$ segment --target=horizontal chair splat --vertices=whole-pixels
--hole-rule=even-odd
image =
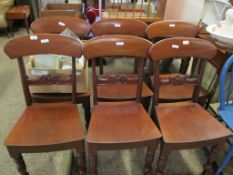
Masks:
[[[97,82],[95,83],[100,84],[107,84],[122,83],[122,84],[125,83],[137,83],[139,81],[139,77],[137,75],[133,75],[127,74],[129,75],[121,74],[113,74],[109,75],[102,75],[97,78]]]
[[[199,77],[192,77],[185,75],[179,75],[175,77],[172,77],[160,78],[160,85],[166,85],[164,86],[171,85],[185,85],[183,84],[188,85],[197,85],[200,80]]]

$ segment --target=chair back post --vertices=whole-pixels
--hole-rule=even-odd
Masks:
[[[192,97],[192,101],[196,103],[197,102],[198,102],[199,95],[201,88],[201,84],[203,79],[205,64],[206,66],[206,60],[202,59],[201,58],[200,63],[198,69],[198,74],[199,76],[198,81],[198,85],[195,86]]]
[[[136,93],[135,91],[136,102],[140,102],[142,94],[143,75],[144,71],[144,67],[145,59],[149,58],[149,54],[148,51],[152,44],[151,42],[147,40],[140,37],[127,35],[106,35],[104,36],[96,37],[88,41],[84,44],[83,53],[85,58],[92,61],[92,70],[93,92],[93,98],[94,104],[98,104],[98,94],[97,87],[98,85],[113,84],[137,84]],[[105,74],[97,76],[96,73],[96,59],[100,57],[111,57],[115,58],[119,56],[126,56],[130,58],[134,57],[135,58],[139,59],[139,65],[140,65],[138,73],[130,74]]]
[[[66,83],[72,84],[72,102],[75,103],[76,101],[76,73],[75,58],[79,58],[82,54],[82,44],[78,41],[69,37],[59,35],[51,34],[37,34],[36,39],[29,36],[23,36],[12,39],[5,45],[4,50],[10,59],[18,59],[18,62],[21,79],[22,84],[25,98],[27,105],[31,105],[32,99],[30,91],[29,86],[32,85],[38,84],[37,80],[33,80],[28,77],[26,73],[24,64],[23,57],[32,55],[45,54],[49,54],[64,55],[72,57],[72,72],[71,74],[72,78],[71,82],[69,79]],[[46,80],[41,83],[46,84],[51,84],[50,80],[44,79]]]
[[[74,57],[72,57],[72,103],[75,104],[77,103],[76,98],[76,89],[77,91],[76,82],[76,58]]]
[[[97,80],[96,69],[96,60],[94,59],[91,60],[92,68],[92,76],[93,90],[93,101],[94,105],[97,105],[97,85],[96,78]]]
[[[152,46],[149,52],[151,57],[154,62],[154,85],[155,83],[154,92],[154,101],[155,105],[158,104],[159,94],[159,86],[167,86],[188,85],[194,85],[194,90],[192,96],[192,101],[197,103],[198,96],[200,92],[202,79],[203,77],[205,65],[206,60],[209,60],[214,57],[217,51],[216,47],[211,43],[207,41],[201,39],[186,37],[177,37],[173,38],[170,38],[162,40],[158,42]],[[180,75],[175,77],[163,78],[159,76],[159,61],[164,60],[171,58],[171,57],[176,58],[181,58],[188,59],[188,57],[200,58],[202,60],[196,76],[192,77],[185,75]]]
[[[26,74],[24,62],[22,57],[19,57],[18,59],[17,57],[18,63],[20,74],[22,85],[25,99],[27,107],[28,105],[29,107],[32,103],[32,99],[31,94],[29,88],[28,78]]]
[[[139,103],[141,102],[142,95],[143,83],[144,68],[145,64],[145,60],[143,59],[139,59],[139,63],[138,63],[140,67],[139,66],[138,77],[139,77],[137,90],[136,95],[136,102]]]
[[[220,95],[220,110],[224,110],[225,104],[227,99],[226,100],[225,94],[226,88],[225,90],[226,84],[225,86],[226,82],[227,73],[230,67],[232,68],[233,66],[233,55],[231,55],[227,60],[223,66],[221,71],[220,74],[220,85],[219,89]],[[232,87],[233,71],[233,69],[231,69],[231,73],[229,87],[227,95],[228,96],[227,98],[229,98],[229,92]]]

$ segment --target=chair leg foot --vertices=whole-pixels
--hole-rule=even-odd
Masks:
[[[164,174],[164,170],[166,166],[167,160],[168,157],[171,151],[172,150],[170,150],[163,144],[162,144],[160,149],[160,153],[159,158],[157,165],[156,175],[162,175]]]
[[[152,163],[154,158],[155,148],[152,148],[148,147],[146,158],[146,160],[144,172],[145,175],[152,173],[151,172]]]
[[[218,144],[220,145],[213,145],[210,152],[209,156],[205,165],[204,164],[204,169],[202,174],[204,175],[211,174],[215,174],[213,169],[212,168],[212,163],[215,161],[218,150],[222,147],[222,144]]]
[[[83,152],[84,153],[80,153],[76,151],[75,152],[75,159],[77,163],[78,167],[79,174],[81,175],[85,175],[86,173],[85,158],[85,153]]]
[[[97,168],[97,156],[95,155],[96,156],[91,155],[93,156],[89,156],[89,163],[90,171],[90,175],[98,175]]]
[[[17,166],[17,168],[18,172],[22,175],[29,175],[29,173],[27,172],[25,163],[23,158],[21,154],[17,154],[19,155],[16,157],[12,157]]]

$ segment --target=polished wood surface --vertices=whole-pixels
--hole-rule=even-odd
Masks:
[[[129,104],[122,103],[124,104],[113,105],[113,106],[101,104],[94,107],[88,133],[86,138],[88,143],[111,144],[117,143],[115,144],[138,142],[153,140],[156,140],[162,136],[159,131],[155,126],[152,121],[150,117],[146,112],[141,104],[137,104],[133,103]]]
[[[12,59],[21,57],[39,54],[50,54],[65,55],[79,58],[82,54],[82,44],[76,40],[72,38],[59,35],[42,34],[38,34],[37,36],[38,40],[34,40],[30,39],[30,36],[21,36],[11,40],[5,45],[4,50],[7,55]]]
[[[149,25],[148,26],[146,30],[147,38],[151,40],[159,37],[162,38],[173,37],[177,37],[181,36],[186,37],[194,37],[196,36],[198,31],[198,27],[197,26],[190,23],[180,21],[166,20],[165,21],[161,21],[153,23]]]
[[[96,37],[88,41],[84,44],[83,53],[86,59],[93,60],[100,57],[113,56],[113,58],[116,56],[126,56],[135,58],[135,56],[139,60],[144,60],[149,57],[148,52],[149,48],[151,47],[152,43],[140,37],[133,36],[127,35],[108,35],[104,36]],[[97,82],[100,76],[96,76],[96,69],[94,64],[93,66],[93,79],[94,89],[94,103],[97,103],[98,99],[103,99],[105,95],[106,91],[106,85],[110,87],[108,82],[103,84]],[[119,91],[118,87],[120,87],[115,83],[111,85],[117,85],[113,88],[108,88],[108,95],[109,93],[108,99],[111,99],[111,97],[117,97],[118,95],[118,100],[122,100],[121,97],[128,97],[125,99],[131,99],[130,94],[126,94],[133,89],[132,88],[137,86],[133,85],[124,86],[125,90]],[[145,96],[150,94],[147,93],[148,91],[151,95],[150,89],[144,86],[146,86],[144,83],[143,93],[144,91],[143,97],[147,97]],[[120,84],[124,85],[127,83],[121,83],[123,75],[119,75],[116,79]],[[140,77],[141,80],[144,77]],[[137,74],[134,75],[138,76]],[[97,93],[100,92],[100,94]],[[135,98],[135,93],[134,96]]]
[[[10,134],[6,137],[5,144],[10,155],[17,165],[18,172],[22,175],[28,175],[25,163],[22,156],[22,153],[27,153],[46,152],[70,149],[74,149],[75,155],[79,169],[79,174],[84,175],[86,170],[85,165],[84,134],[80,117],[76,104],[76,74],[75,57],[80,57],[82,53],[82,47],[80,42],[71,38],[57,35],[45,34],[47,35],[38,35],[36,40],[31,40],[29,36],[23,36],[11,40],[5,45],[4,50],[7,55],[12,59],[16,59],[17,57],[25,99],[27,106],[17,122],[10,132]],[[60,54],[68,56],[72,56],[72,81],[70,82],[72,86],[72,93],[70,99],[70,103],[61,103],[39,104],[34,103],[29,88],[30,83],[26,72],[23,57],[34,54]],[[46,40],[46,42],[41,42]],[[64,48],[66,49],[59,49]]]
[[[22,5],[24,6],[16,6],[12,7],[8,10],[6,12],[6,18],[9,20],[26,19],[29,17],[30,13],[30,7],[26,5]]]
[[[130,84],[117,84],[101,85],[101,84],[97,86],[97,93],[99,97],[98,98],[102,101],[106,100],[109,101],[113,101],[130,100],[135,99],[135,94],[137,89],[136,85]],[[142,97],[150,97],[154,94],[153,93],[148,86],[144,83],[143,82]]]
[[[148,51],[152,44],[151,42],[140,37],[133,36],[127,35],[104,35],[106,36],[102,36],[96,37],[84,43],[83,55],[84,54],[86,59],[94,59],[98,57],[115,56],[139,57],[143,59],[145,59],[149,58],[149,56]],[[120,50],[121,52],[118,51]]]
[[[147,24],[141,21],[133,19],[126,19],[112,18],[110,19],[103,19],[97,22],[96,22],[92,25],[92,29],[93,33],[95,36],[108,35],[118,34],[131,35],[143,37],[145,37],[145,32],[147,25]]]
[[[14,37],[13,26],[13,24],[14,20],[24,20],[24,22],[28,35],[29,33],[29,28],[28,19],[30,15],[31,10],[30,7],[31,6],[26,5],[22,5],[20,6],[14,6],[7,10],[5,14],[5,19],[6,17],[9,26],[12,37]]]
[[[5,144],[8,146],[18,146],[22,149],[26,148],[30,150],[41,151],[37,146],[43,146],[42,150],[49,149],[53,150],[53,147],[60,144],[67,143],[74,144],[84,139],[84,134],[80,118],[79,112],[76,105],[62,103],[60,104],[54,104],[34,104],[31,106],[27,107],[14,127],[11,131],[7,138],[6,137]],[[69,148],[69,146],[66,147]]]
[[[57,17],[48,17],[40,18],[34,21],[33,22],[31,25],[31,29],[33,33],[37,34],[44,33],[58,34],[62,32],[67,28],[69,29],[77,35],[82,38],[87,38],[91,28],[90,24],[88,23],[84,20],[76,17],[60,16],[55,16]]]
[[[92,25],[92,30],[95,36],[110,35],[131,35],[145,38],[145,32],[147,25],[147,24],[139,20],[122,18],[113,18],[109,19],[103,19],[97,22]],[[105,87],[107,86],[99,86],[98,88],[99,92],[99,96],[102,100],[104,99],[108,99],[108,101],[113,100],[131,99],[135,92],[133,88],[130,92],[130,90],[132,86],[126,87],[124,91],[124,89],[120,87],[114,86],[107,88]],[[146,84],[144,83],[142,91],[143,103],[146,109],[150,108],[149,107],[150,99],[153,93],[152,92]],[[100,62],[100,74],[103,74],[104,70],[103,63],[103,58],[99,58]],[[138,70],[138,64],[136,59],[135,61],[134,70],[135,74]],[[108,94],[107,96],[104,94]],[[105,93],[101,93],[104,92],[105,90]]]
[[[175,150],[212,146],[211,152],[204,167],[204,173],[210,170],[212,163],[215,159],[214,155],[219,150],[226,140],[232,133],[209,113],[198,104],[196,103],[200,92],[204,69],[205,62],[215,56],[216,48],[212,43],[204,40],[193,38],[184,37],[180,38],[173,38],[165,39],[153,45],[149,52],[154,62],[154,99],[153,103],[154,107],[153,114],[160,127],[163,137],[160,150],[159,161],[158,159],[156,174],[160,175],[164,174],[167,159],[171,152]],[[177,102],[161,104],[159,100],[160,88],[166,86],[171,89],[175,86],[185,85],[189,87],[189,82],[187,82],[185,78],[179,78],[180,75],[175,76],[179,81],[178,83],[174,82],[171,87],[170,84],[161,83],[162,76],[160,76],[160,66],[159,61],[170,58],[179,58],[184,57],[185,60],[192,56],[200,58],[200,62],[197,73],[194,78],[198,80],[194,84],[193,92],[190,95],[191,101],[185,102]],[[181,45],[183,47],[175,48],[171,48],[172,44]],[[189,41],[189,45],[182,45],[183,41]],[[166,54],[162,53],[166,50]]]
[[[164,60],[172,58],[180,57],[187,57],[191,56],[197,58],[201,58],[209,60],[214,56],[216,55],[217,50],[215,46],[210,42],[195,38],[187,37],[178,37],[174,38],[170,38],[166,39],[166,42],[160,41],[151,47],[153,48],[150,49],[150,53],[154,61],[159,60]],[[183,44],[187,42],[190,44]]]
[[[94,175],[98,175],[97,166],[97,152],[100,150],[125,149],[141,147],[147,147],[147,152],[144,171],[144,174],[150,174],[154,155],[154,153],[161,135],[159,131],[148,114],[140,103],[141,101],[143,81],[144,65],[145,58],[148,58],[148,51],[152,44],[149,41],[139,37],[123,35],[117,35],[107,36],[97,37],[85,43],[83,51],[85,58],[92,61],[92,72],[94,105],[86,139],[88,148],[89,162],[90,174]],[[96,65],[95,61],[98,57],[102,57],[105,56],[107,57],[112,56],[127,56],[136,57],[139,62],[139,70],[137,74],[104,74],[97,77],[96,70]],[[107,103],[109,102],[101,102],[99,94],[101,94],[108,98],[113,98],[113,95],[118,98],[115,102]],[[128,96],[134,93],[132,101],[127,101],[127,99],[121,99],[125,101],[119,102],[119,97],[127,95]],[[130,92],[130,94],[124,94]]]
[[[44,34],[48,33],[53,34],[59,34],[67,28],[68,28],[82,39],[87,39],[91,29],[91,26],[87,22],[82,19],[76,17],[62,16],[56,16],[52,17],[46,17],[35,20],[31,25],[31,29],[33,33],[38,34],[44,33]],[[70,94],[51,94],[45,93],[47,94],[32,94],[33,98],[36,102],[45,102],[58,101],[56,102],[63,101],[69,101]],[[90,118],[90,93],[88,88],[88,91],[84,93],[77,93],[76,96],[77,103],[81,103],[85,111],[86,128],[88,127]],[[53,7],[60,9],[59,8],[60,5],[56,6],[55,3]]]
[[[148,26],[146,30],[147,36],[152,41],[156,42],[164,38],[177,37],[196,37],[198,34],[199,30],[198,26],[186,22],[167,20],[168,21],[163,21],[154,23]],[[177,101],[181,101],[186,100],[189,98],[193,91],[193,86],[178,86],[171,88],[164,86],[163,85],[160,89],[160,95],[159,93],[160,101],[162,102]],[[217,55],[218,55],[219,51],[218,51],[215,57],[213,57],[207,61],[210,63],[216,68],[217,74],[213,78],[211,81],[212,83],[207,87],[201,87],[201,93],[200,91],[198,102],[202,105],[208,108],[212,98],[216,90],[217,86],[219,67],[215,63],[219,60]],[[189,65],[190,59],[183,59],[181,62],[180,68],[179,72],[184,74],[185,73],[186,73]],[[193,67],[192,72],[194,71],[196,61],[194,60],[192,67]],[[153,88],[153,76],[151,76],[151,85]],[[167,76],[172,76],[172,74],[165,74]],[[177,47],[176,45],[172,47]]]
[[[219,122],[200,106],[195,103],[192,104],[188,103],[177,106],[169,106],[169,104],[160,107],[159,104],[156,108],[157,115],[160,126],[163,136],[164,142],[169,143],[188,143],[206,141],[210,141],[214,139],[225,137],[231,135],[231,131],[227,129]]]

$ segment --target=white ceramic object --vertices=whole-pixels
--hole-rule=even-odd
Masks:
[[[206,28],[207,32],[209,32],[211,36],[216,42],[218,44],[220,44],[230,48],[233,49],[233,9],[229,9],[228,11],[227,9],[225,20],[221,21],[217,24],[211,25]]]
[[[203,18],[202,22],[203,22],[208,25],[211,25],[216,23],[224,19],[226,11],[230,8],[232,8],[232,6],[229,2],[229,0],[206,0],[203,12]]]

